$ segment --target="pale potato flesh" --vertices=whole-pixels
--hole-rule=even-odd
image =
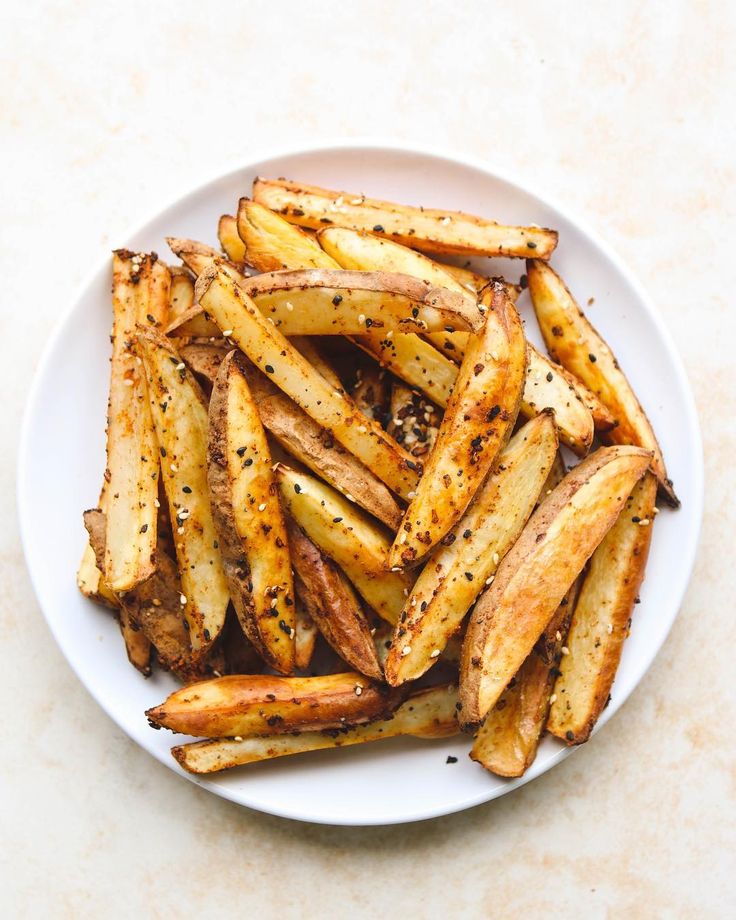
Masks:
[[[260,272],[267,272],[285,269],[319,268],[330,269],[340,268],[338,264],[319,246],[314,237],[257,202],[242,198],[239,205],[237,223],[239,234],[244,246],[246,261]]]
[[[228,259],[235,263],[239,263],[245,260],[246,252],[246,248],[238,233],[237,224],[237,219],[231,215],[222,215],[218,223],[218,238],[221,246]]]

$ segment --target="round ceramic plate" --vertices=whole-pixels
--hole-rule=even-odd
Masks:
[[[80,596],[74,578],[85,539],[80,512],[96,502],[103,469],[110,324],[110,261],[108,254],[59,325],[43,357],[27,406],[19,459],[19,508],[24,548],[34,587],[53,634],[74,670],[102,707],[132,739],[173,770],[221,796],[262,811],[301,820],[346,825],[401,823],[452,813],[503,795],[551,768],[570,752],[550,737],[542,742],[536,759],[524,778],[510,781],[491,776],[469,759],[467,737],[432,742],[400,739],[340,750],[317,752],[244,767],[209,779],[196,779],[182,772],[169,753],[174,736],[150,729],[143,712],[175,688],[174,680],[160,672],[147,681],[128,664],[116,623],[109,613]],[[553,262],[582,304],[595,297],[588,315],[614,350],[653,422],[683,507],[676,512],[664,509],[657,519],[646,579],[609,704],[598,724],[600,729],[619,709],[645,673],[667,635],[680,606],[694,560],[702,507],[702,449],[692,396],[680,360],[654,306],[618,259],[589,231],[546,200],[480,164],[453,157],[377,144],[334,144],[324,148],[269,157],[237,169],[189,193],[118,245],[167,253],[165,235],[189,237],[216,245],[217,218],[233,211],[256,175],[278,176],[401,202],[464,210],[511,224],[538,223],[561,232]],[[519,260],[476,260],[480,270],[517,280],[524,267]],[[530,337],[538,340],[526,293],[520,300]]]

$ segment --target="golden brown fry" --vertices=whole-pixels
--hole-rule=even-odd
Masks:
[[[347,499],[314,477],[280,466],[276,474],[285,508],[312,541],[329,557],[339,565],[360,594],[379,616],[391,623],[395,623],[402,609],[406,595],[413,582],[411,577],[405,574],[387,571],[387,557],[390,541],[385,531]]]
[[[402,736],[410,736],[425,739],[447,738],[460,733],[455,714],[457,692],[453,686],[443,685],[415,692],[405,703],[398,707],[390,719],[374,721],[369,724],[346,729],[304,732],[297,736],[289,735],[195,742],[172,748],[172,754],[184,769],[196,774],[208,774],[241,765],[309,751],[348,746]]]
[[[294,336],[289,338],[291,343],[302,355],[328,382],[335,390],[343,390],[343,384],[336,372],[319,347],[319,340],[311,336]]]
[[[459,212],[405,206],[344,192],[338,192],[288,181],[258,178],[254,181],[253,196],[255,201],[281,214],[289,221],[300,226],[316,229],[331,225],[371,232],[426,252],[527,258],[531,254],[542,259],[549,258],[557,243],[557,232],[543,228],[505,226],[492,221]]]
[[[197,683],[174,692],[160,705],[148,710],[146,714],[151,724],[198,737],[230,737],[255,734],[270,735],[305,730],[319,730],[357,724],[387,716],[401,701],[400,695],[370,681],[356,671],[317,677],[286,677],[266,675],[233,675]]]
[[[492,773],[506,777],[521,777],[535,759],[540,739],[546,723],[554,683],[577,593],[579,582],[578,578],[573,584],[543,634],[488,714],[475,739],[470,757]]]
[[[349,666],[377,680],[383,680],[382,671],[377,659],[369,623],[352,588],[335,564],[325,556],[292,520],[289,524],[289,545],[296,576],[298,594],[313,620],[328,643]]]
[[[492,580],[500,561],[516,540],[532,511],[557,454],[557,438],[551,413],[544,413],[526,424],[509,442],[467,512],[432,557],[421,573],[404,607],[385,667],[387,681],[395,686],[419,677],[438,661],[449,639],[459,628],[467,612],[486,584]]]
[[[233,350],[222,363],[212,391],[209,409],[208,479],[214,523],[218,534],[222,561],[232,601],[244,632],[267,664],[281,673],[292,673],[295,666],[295,638],[296,620],[290,558],[286,530],[273,476],[271,455],[259,415],[245,376],[244,359]]]
[[[169,271],[156,257],[119,250],[113,255],[113,317],[112,350],[107,436],[107,466],[106,477],[108,484],[105,578],[113,592],[128,591],[145,580],[153,573],[157,528],[155,501],[157,494],[159,465],[143,373],[131,349],[137,325],[159,326],[165,324],[168,310],[170,279]]]
[[[461,667],[461,724],[470,728],[478,726],[521,665],[585,563],[615,521],[634,485],[644,474],[652,454],[639,448],[621,446],[599,449],[575,467],[537,509],[497,571],[494,582],[477,603],[471,616],[464,643]]]
[[[167,339],[151,330],[141,330],[137,337],[137,349],[146,371],[149,398],[161,459],[162,476],[174,532],[176,552],[182,587],[181,601],[184,615],[189,625],[192,651],[200,660],[221,630],[224,622],[229,596],[212,515],[207,478],[207,444],[208,424],[206,400],[198,385]]]
[[[560,674],[554,686],[555,699],[551,707],[547,727],[550,732],[570,744],[579,744],[587,740],[608,700],[629,628],[631,616],[644,575],[650,545],[657,485],[654,476],[645,475],[634,488],[620,516],[593,555],[574,611],[566,644],[567,650],[560,663]]]
[[[469,343],[453,394],[442,421],[436,442],[389,555],[389,566],[415,565],[426,557],[462,516],[498,454],[512,432],[518,412],[526,370],[526,345],[520,318],[500,284],[491,291],[487,322],[482,333]]]
[[[679,503],[667,474],[662,453],[651,425],[632,388],[609,347],[587,319],[562,280],[551,267],[534,259],[528,263],[529,290],[540,327],[551,357],[579,379],[596,394],[613,415],[617,426],[606,435],[608,443],[637,445],[653,452],[652,468],[668,501],[675,506]]]
[[[221,246],[228,259],[235,263],[241,263],[245,261],[246,253],[245,245],[238,234],[237,225],[237,219],[230,215],[222,215],[219,220],[218,225],[218,238]]]
[[[169,269],[171,278],[167,324],[169,324],[186,312],[194,305],[194,282],[191,274],[184,268],[172,265]]]
[[[256,202],[243,198],[240,202],[238,212],[238,231],[245,248],[245,260],[260,272],[269,272],[284,269],[321,268],[330,269],[339,268],[338,264],[320,247],[313,237]]]
[[[198,300],[248,357],[319,424],[330,430],[334,438],[362,462],[391,489],[404,497],[416,487],[418,477],[414,461],[377,424],[363,415],[346,395],[333,389],[328,383],[263,315],[243,291],[224,263],[218,263],[198,278],[196,292]]]

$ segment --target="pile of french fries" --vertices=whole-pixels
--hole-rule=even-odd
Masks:
[[[659,494],[673,507],[678,503],[654,432],[620,365],[550,264],[558,233],[544,228],[506,226],[464,213],[409,207],[285,181],[258,178],[236,212],[218,221],[220,251],[197,241],[170,237],[169,245],[181,264],[167,265],[154,253],[114,252],[112,356],[107,426],[107,465],[97,507],[83,515],[89,538],[77,576],[84,595],[116,611],[130,662],[146,676],[155,664],[179,677],[183,687],[146,713],[151,725],[203,739],[173,748],[178,763],[197,774],[292,754],[401,736],[436,738],[469,732],[472,759],[498,776],[519,777],[531,765],[544,731],[571,745],[585,742],[607,703],[645,570]],[[522,285],[484,276],[446,260],[460,256],[527,259]],[[527,286],[549,357],[528,343],[515,303]],[[579,461],[568,470],[561,449]]]

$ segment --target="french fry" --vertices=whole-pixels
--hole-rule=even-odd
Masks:
[[[169,324],[192,308],[194,304],[194,282],[191,274],[184,268],[170,265],[169,270],[171,279],[167,320]]]
[[[343,384],[335,370],[319,348],[318,340],[310,336],[294,336],[289,339],[291,343],[302,355],[322,376],[335,390],[343,390]]]
[[[413,579],[404,573],[387,571],[387,556],[390,542],[384,530],[340,494],[312,476],[279,465],[276,472],[283,504],[291,516],[323,553],[339,565],[358,592],[380,617],[392,623],[397,621]]]
[[[592,556],[573,615],[566,643],[567,654],[562,657],[547,726],[548,731],[572,745],[587,741],[608,700],[630,625],[632,612],[644,575],[651,539],[657,484],[654,476],[646,475],[637,484],[627,500],[624,510]]]
[[[505,226],[492,221],[459,212],[399,205],[345,192],[338,192],[288,181],[257,178],[253,186],[253,199],[283,216],[292,223],[313,229],[334,225],[373,233],[425,252],[526,258],[531,254],[538,258],[548,259],[557,244],[557,232],[543,228]]]
[[[89,542],[86,542],[82,558],[77,573],[77,584],[80,591],[87,598],[112,609],[119,609],[119,601],[116,595],[110,589],[106,582],[102,573],[97,566],[94,553]]]
[[[318,244],[313,237],[257,202],[242,197],[239,204],[237,223],[239,234],[245,249],[245,260],[260,272],[269,272],[284,269],[301,269],[314,268],[335,269],[340,267]]]
[[[237,219],[230,215],[222,215],[219,220],[218,225],[218,239],[223,250],[229,260],[235,263],[241,263],[245,261],[246,253],[245,245],[238,234],[237,225]]]
[[[653,452],[652,469],[659,481],[661,490],[671,505],[677,506],[679,503],[667,474],[661,450],[651,425],[632,388],[609,347],[587,319],[562,280],[551,267],[537,260],[531,260],[527,267],[530,293],[542,334],[551,357],[582,381],[613,414],[616,425],[606,436],[607,442],[617,444],[633,444]]]
[[[159,326],[166,323],[169,299],[170,277],[168,270],[156,257],[119,250],[113,255],[113,315],[112,352],[107,434],[107,466],[108,498],[106,510],[105,578],[111,590],[117,593],[129,590],[147,579],[153,572],[157,530],[156,500],[159,466],[144,377],[131,349],[137,325]]]
[[[189,626],[190,640],[194,656],[201,660],[222,629],[229,599],[228,589],[212,515],[207,478],[207,444],[208,424],[206,400],[198,385],[167,339],[151,330],[142,330],[138,332],[136,349],[143,362],[148,384],[148,393],[161,461],[162,477],[174,533],[177,559],[182,588],[182,611]]]
[[[383,674],[377,659],[370,625],[352,588],[335,564],[324,555],[292,520],[289,525],[289,544],[297,581],[298,593],[309,614],[328,643],[349,666],[372,678],[382,680]]]
[[[392,567],[414,565],[423,560],[460,519],[511,433],[517,417],[526,368],[526,345],[520,318],[500,285],[490,291],[488,317],[483,332],[469,343],[453,394],[442,421],[435,445],[404,517],[402,527],[390,551],[388,564]]]
[[[521,665],[585,563],[615,521],[635,484],[643,475],[651,459],[651,453],[638,447],[619,446],[599,449],[575,467],[540,505],[499,567],[492,585],[481,597],[473,610],[463,646],[460,693],[462,708],[460,719],[464,727],[473,729],[480,724]]]
[[[433,555],[419,576],[403,609],[386,662],[386,679],[393,687],[419,677],[438,661],[450,637],[456,633],[469,609],[486,584],[492,580],[500,561],[518,537],[532,512],[556,456],[557,438],[551,413],[544,413],[526,424],[510,441],[464,516]]]
[[[362,415],[349,397],[333,388],[264,316],[242,290],[225,265],[219,262],[198,278],[195,297],[217,323],[251,360],[320,425],[330,430],[333,436],[392,490],[403,497],[415,489],[418,478],[416,463],[376,423]]]
[[[271,467],[273,462],[256,404],[248,387],[243,357],[233,350],[223,361],[214,384],[209,406],[208,479],[213,519],[219,538],[221,556],[230,596],[244,632],[267,664],[281,673],[292,673],[295,666],[295,643],[296,615],[287,535]]]
[[[255,734],[270,735],[306,730],[322,730],[358,724],[387,716],[401,701],[401,696],[355,672],[313,677],[286,677],[266,675],[233,675],[200,682],[175,691],[160,705],[148,710],[146,715],[152,725],[199,737],[230,737]]]
[[[595,430],[593,415],[576,386],[532,346],[528,346],[528,365],[520,411],[525,418],[533,418],[541,409],[554,408],[560,440],[579,456],[586,456],[592,444]]]
[[[455,712],[457,693],[454,687],[443,685],[416,692],[396,710],[391,718],[349,728],[336,730],[302,732],[299,736],[288,735],[194,742],[172,748],[172,754],[183,768],[194,774],[207,774],[246,764],[309,751],[348,746],[395,737],[408,736],[426,739],[437,739],[450,737],[459,733]]]

